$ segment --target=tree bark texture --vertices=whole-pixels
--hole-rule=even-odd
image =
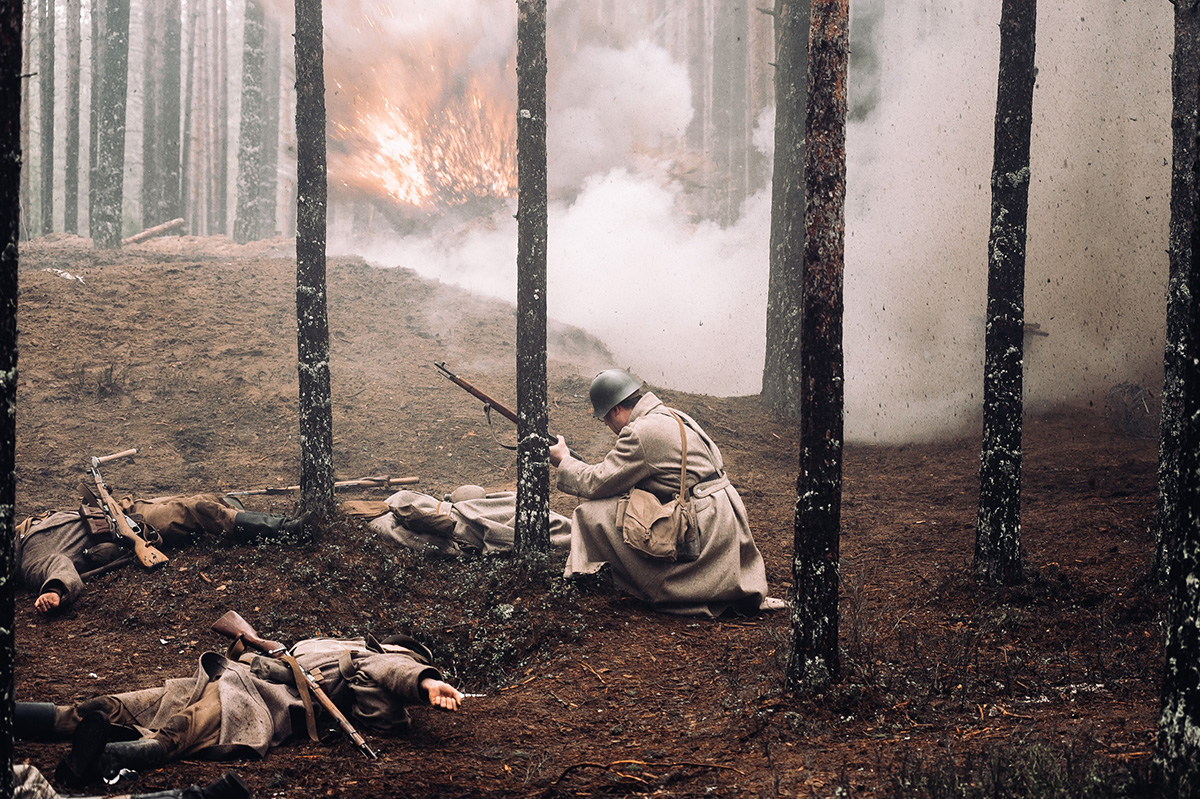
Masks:
[[[297,259],[298,366],[301,460],[301,509],[327,516],[333,511],[332,416],[326,278],[326,220],[327,192],[326,115],[324,93],[322,0],[295,0],[296,121],[298,198],[296,247]]]
[[[1168,341],[1168,368],[1174,367],[1177,435],[1177,504],[1168,520],[1172,527],[1164,531],[1170,565],[1164,570],[1169,591],[1169,606],[1161,712],[1154,762],[1161,795],[1189,799],[1200,796],[1200,345],[1200,321],[1193,305],[1200,289],[1200,269],[1195,261],[1200,249],[1200,228],[1196,186],[1200,185],[1200,144],[1197,140],[1197,71],[1200,58],[1199,19],[1196,3],[1179,1],[1175,5],[1174,100],[1174,151],[1170,262],[1171,303],[1180,318],[1174,320],[1175,350]],[[1188,142],[1180,142],[1180,135],[1188,136]]]
[[[1173,97],[1171,210],[1168,247],[1169,264],[1164,355],[1164,381],[1162,391],[1158,477],[1158,500],[1155,525],[1156,545],[1153,575],[1166,585],[1170,582],[1170,569],[1177,556],[1176,533],[1181,522],[1180,485],[1180,461],[1183,420],[1183,381],[1188,368],[1190,299],[1186,280],[1195,254],[1193,248],[1200,192],[1193,167],[1197,159],[1198,117],[1200,106],[1200,11],[1194,3],[1175,5],[1174,55],[1172,61],[1172,89]]]
[[[40,139],[39,156],[41,225],[40,230],[43,235],[53,231],[54,200],[55,106],[55,0],[41,0],[39,18],[39,62],[38,75],[40,102]]]
[[[518,122],[517,127],[518,204],[517,360],[518,472],[515,548],[519,552],[549,552],[549,480],[546,335],[547,327],[547,257],[548,239],[546,97],[546,0],[518,0],[517,57]]]
[[[791,615],[791,650],[785,679],[791,691],[818,691],[840,677],[838,642],[838,604],[844,384],[842,338],[846,176],[845,126],[847,109],[847,75],[849,51],[849,0],[812,0],[809,53],[806,152],[807,199],[802,297],[800,438],[801,448],[795,523],[793,567],[794,593]]]
[[[804,216],[805,212],[804,131],[806,122],[807,70],[810,5],[808,1],[776,0],[774,17],[776,30],[776,63],[775,82],[776,104],[770,255],[766,324],[766,346],[762,386],[763,398],[775,411],[797,419],[800,412],[800,358],[801,292],[804,257]]]
[[[995,121],[991,217],[988,258],[988,295],[985,340],[984,425],[980,473],[980,494],[974,562],[976,570],[988,579],[1008,585],[1020,581],[1022,574],[1020,543],[1025,252],[1030,172],[1030,140],[1035,67],[1036,0],[1003,0],[1001,12],[997,107]]]
[[[64,233],[75,234],[79,233],[78,208],[79,203],[80,135],[81,26],[81,0],[67,0],[65,7],[66,78],[65,95],[66,113],[64,143]]]
[[[267,238],[273,232],[267,222],[267,205],[273,208],[274,196],[266,194],[265,158],[266,114],[264,82],[270,79],[265,70],[265,14],[261,0],[246,0],[244,35],[241,106],[237,185],[237,206],[234,228],[234,238],[239,244]]]
[[[215,2],[214,7],[214,30],[213,41],[215,57],[212,63],[214,72],[212,80],[213,94],[213,117],[212,121],[213,161],[212,165],[213,201],[210,219],[210,232],[218,234],[228,233],[228,211],[229,115],[228,82],[229,66],[227,36],[227,2]]]
[[[99,104],[94,116],[97,124],[96,157],[91,169],[92,197],[90,231],[95,247],[114,250],[120,246],[122,226],[123,184],[128,66],[129,20],[130,9],[129,0],[105,0],[105,8],[102,38],[96,44],[100,49],[100,89],[96,97]]]
[[[17,326],[18,279],[18,245],[20,221],[21,125],[22,91],[23,13],[21,0],[0,0],[0,407],[0,540],[4,541],[0,554],[0,739],[4,744],[4,755],[0,767],[0,796],[13,796],[12,772],[15,646],[14,628],[16,571],[15,540],[15,464],[18,331]]]
[[[146,38],[144,82],[142,226],[148,228],[179,217],[183,214],[179,198],[180,162],[180,132],[181,9],[179,0],[161,0],[145,5]]]

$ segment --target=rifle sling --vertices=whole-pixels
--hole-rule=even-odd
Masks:
[[[319,741],[315,716],[315,710],[309,686],[309,679],[294,656],[285,652],[276,657],[285,663],[292,669],[298,693],[305,708],[307,730],[311,741]]]

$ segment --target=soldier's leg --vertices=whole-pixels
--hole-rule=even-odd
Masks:
[[[206,786],[202,787],[194,785],[186,788],[145,794],[117,796],[110,799],[249,799],[251,793],[244,781],[234,771],[227,771],[224,775]],[[17,764],[13,766],[14,788],[13,799],[64,799],[37,769],[27,764]]]
[[[115,741],[106,744],[100,756],[100,770],[107,779],[117,776],[121,770],[144,771],[212,746],[219,742],[221,723],[221,708],[217,682],[208,684],[197,701],[172,716],[150,737],[127,741]]]

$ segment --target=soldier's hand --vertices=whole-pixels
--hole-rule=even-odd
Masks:
[[[551,464],[557,467],[563,459],[569,455],[570,451],[563,436],[556,436],[556,443],[550,446],[549,451],[549,457]]]
[[[430,678],[426,678],[419,684],[427,693],[431,705],[450,711],[457,711],[462,699],[462,694],[452,686],[440,680]]]
[[[61,597],[56,591],[48,591],[38,596],[34,604],[36,610],[42,613],[47,613],[59,607],[61,603]]]

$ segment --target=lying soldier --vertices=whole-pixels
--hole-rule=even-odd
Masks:
[[[125,555],[127,541],[111,529],[108,519],[91,498],[86,497],[79,511],[59,511],[25,519],[17,527],[16,570],[25,586],[38,594],[33,606],[42,614],[67,607],[82,594],[84,585],[81,574],[110,564]],[[171,496],[142,500],[125,497],[119,503],[127,516],[156,532],[168,547],[191,544],[199,534],[207,533],[238,543],[274,538],[295,537],[303,527],[306,520],[242,511],[213,493],[189,496]]]
[[[73,739],[71,752],[61,760],[55,775],[56,783],[77,790],[104,778],[111,782],[125,771],[145,771],[182,758],[196,757],[213,760],[259,757],[292,738],[306,734],[315,741],[318,721],[324,721],[325,708],[297,689],[292,669],[279,659],[241,651],[237,643],[228,654],[205,652],[193,677],[170,679],[161,687],[97,697],[71,706],[17,702],[13,718],[17,738]],[[313,638],[299,642],[289,650],[301,669],[313,675],[327,696],[358,731],[390,734],[406,731],[410,727],[409,705],[429,705],[450,711],[457,710],[463,697],[430,663],[430,651],[407,636],[393,636],[379,641],[370,636],[356,639]]]
[[[514,545],[516,506],[516,493],[511,491],[488,492],[478,485],[465,485],[457,488],[442,499],[416,491],[402,490],[381,501],[349,501],[342,504],[343,511],[350,515],[368,519],[371,527],[403,545],[426,553],[450,557],[478,553],[510,552]],[[550,512],[551,545],[565,550],[570,540],[570,520],[559,514]]]

